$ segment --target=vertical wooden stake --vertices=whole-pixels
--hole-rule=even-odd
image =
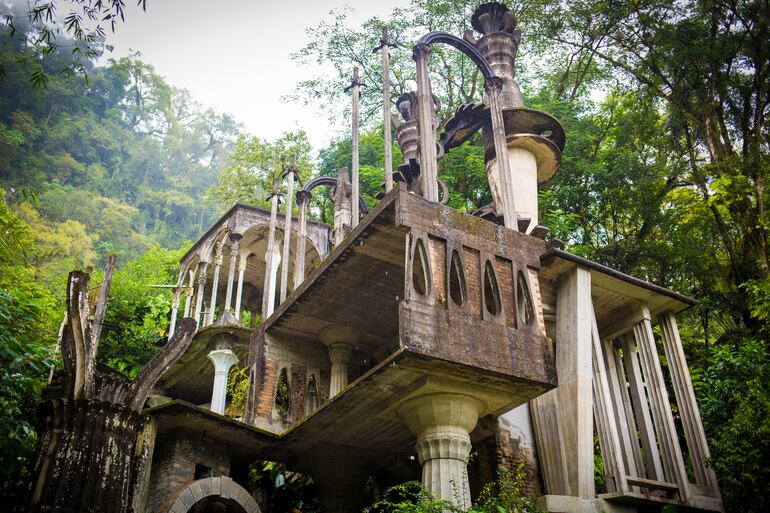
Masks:
[[[485,88],[490,104],[490,112],[496,159],[496,164],[499,177],[500,195],[503,205],[496,205],[497,211],[503,215],[505,227],[517,231],[519,230],[515,207],[512,180],[508,155],[504,123],[499,96],[502,89],[502,80],[496,77],[485,80]]]

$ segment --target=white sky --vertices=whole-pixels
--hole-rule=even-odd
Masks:
[[[307,43],[306,28],[331,19],[330,11],[348,5],[355,9],[350,20],[357,25],[373,16],[386,17],[395,6],[408,6],[409,0],[366,1],[356,0],[147,0],[147,12],[135,6],[136,0],[126,0],[126,22],[119,26],[114,34],[108,32],[108,43],[116,48],[107,57],[119,58],[128,55],[132,50],[141,52],[143,61],[150,63],[172,85],[188,89],[197,101],[218,111],[233,114],[250,134],[269,139],[277,138],[282,132],[301,128],[305,129],[315,150],[322,148],[348,125],[347,119],[331,128],[326,115],[312,106],[281,102],[281,96],[290,93],[297,82],[315,75],[318,69],[301,69],[288,57]]]

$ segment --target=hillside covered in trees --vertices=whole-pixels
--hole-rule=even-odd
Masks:
[[[563,123],[568,137],[560,171],[540,192],[541,219],[570,251],[699,299],[697,305],[681,316],[680,329],[727,511],[759,512],[768,509],[770,445],[770,272],[767,180],[770,176],[770,9],[767,2],[697,2],[683,3],[516,2],[513,6],[525,35],[517,69],[527,105],[550,112]],[[232,117],[199,106],[186,91],[172,87],[137,55],[101,66],[87,65],[87,78],[59,73],[73,63],[72,53],[60,49],[45,55],[23,35],[4,31],[0,57],[0,287],[0,491],[10,502],[21,490],[35,444],[34,407],[52,364],[67,271],[88,266],[100,268],[108,254],[116,253],[121,266],[114,283],[101,359],[123,373],[133,374],[164,343],[171,294],[149,286],[173,281],[178,258],[224,209],[238,201],[262,206],[285,156],[295,154],[303,179],[332,174],[350,162],[351,140],[343,137],[314,154],[303,132],[276,135],[272,142],[249,137]],[[296,62],[316,61],[332,65],[338,74],[312,77],[300,84],[294,100],[313,103],[340,117],[349,103],[342,90],[355,63],[369,86],[362,97],[361,188],[367,202],[374,203],[382,181],[383,162],[379,55],[371,54],[385,25],[398,45],[392,52],[392,99],[413,87],[414,73],[410,44],[430,29],[462,34],[477,2],[464,0],[414,1],[412,7],[354,27],[343,10],[308,30],[310,42],[295,53]],[[450,188],[450,206],[469,211],[490,202],[480,138],[460,146],[440,162],[439,172]],[[462,103],[481,100],[482,78],[464,56],[437,48],[431,56],[443,124]],[[328,221],[328,200],[321,198],[311,211],[321,220]],[[31,78],[36,71],[44,71],[48,84],[36,88]]]

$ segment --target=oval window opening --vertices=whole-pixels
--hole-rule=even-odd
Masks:
[[[427,262],[427,258],[421,238],[415,243],[412,266],[412,280],[414,289],[421,295],[426,295],[428,291],[427,271],[428,267]]]
[[[319,408],[319,394],[315,374],[311,374],[310,379],[308,380],[306,393],[305,398],[305,410],[307,416]]]
[[[501,311],[499,290],[495,274],[490,261],[487,261],[485,265],[484,280],[484,299],[487,311],[494,316],[498,315]]]
[[[517,302],[518,316],[524,324],[530,324],[534,317],[534,312],[531,297],[526,279],[522,271],[519,270],[517,278]]]
[[[458,252],[453,249],[451,260],[449,275],[449,290],[452,301],[459,306],[464,306],[466,299],[466,286],[463,269],[461,263]]]

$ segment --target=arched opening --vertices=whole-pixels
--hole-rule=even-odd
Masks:
[[[280,416],[286,416],[290,413],[291,399],[291,390],[287,370],[284,366],[280,371],[278,380],[276,384],[275,401],[275,407]]]
[[[309,415],[314,412],[318,408],[320,403],[319,398],[319,392],[315,374],[311,374],[307,384],[307,387],[305,397],[305,414]]]
[[[412,257],[412,283],[416,292],[421,295],[427,295],[429,289],[428,270],[429,269],[427,257],[422,239],[418,239],[415,245]]]
[[[449,272],[449,294],[452,301],[458,306],[462,306],[466,303],[467,292],[465,279],[462,264],[457,250],[453,250],[452,253]]]
[[[530,324],[534,317],[534,311],[531,296],[526,278],[522,271],[519,271],[517,277],[517,309],[518,317],[523,324]]]
[[[484,277],[484,301],[486,309],[491,315],[496,316],[500,314],[501,310],[500,294],[498,284],[494,270],[490,261],[488,259],[485,264]]]
[[[180,491],[168,511],[173,512],[185,511],[189,513],[261,513],[261,509],[251,494],[231,478],[226,476],[199,479],[194,481]]]

